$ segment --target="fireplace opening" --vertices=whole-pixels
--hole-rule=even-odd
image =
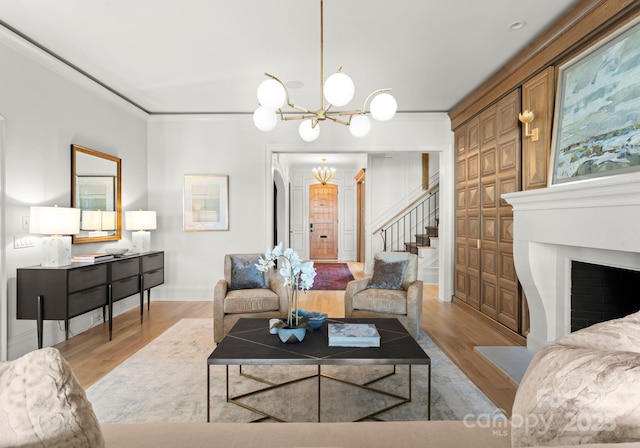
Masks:
[[[636,271],[575,261],[572,261],[571,276],[571,332],[575,331],[603,321],[622,317],[640,310],[640,271]]]

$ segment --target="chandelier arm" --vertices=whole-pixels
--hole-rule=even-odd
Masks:
[[[315,118],[317,116],[312,112],[308,114],[296,115],[290,115],[284,116],[286,115],[281,114],[281,119],[285,121],[300,120]]]
[[[375,95],[379,93],[387,92],[393,90],[390,88],[382,88],[384,89],[379,89],[374,91],[368,95],[364,102],[362,109],[362,113],[366,113],[366,108],[367,104],[371,98]]]
[[[338,118],[335,116],[331,116],[327,115],[326,118],[336,123],[342,124],[348,126],[349,124],[349,122]]]

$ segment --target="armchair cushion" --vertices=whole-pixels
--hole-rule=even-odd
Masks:
[[[402,260],[389,262],[376,257],[373,276],[368,287],[375,289],[398,290],[403,290],[403,277],[408,264],[408,260]]]
[[[255,265],[258,261],[258,257],[237,255],[230,256],[231,266],[231,276],[229,288],[231,290],[256,289],[267,288],[263,273],[258,270]]]
[[[374,311],[379,313],[403,315],[407,315],[407,293],[402,290],[394,290],[366,289],[353,296],[353,308],[366,311]]]
[[[278,295],[270,289],[265,288],[263,289],[245,289],[230,291],[229,290],[224,300],[224,314],[255,313],[270,311],[278,311],[280,308],[280,299]]]

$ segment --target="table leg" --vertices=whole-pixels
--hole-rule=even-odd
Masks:
[[[140,320],[141,324],[143,323],[144,303],[144,279],[143,275],[140,275],[139,279],[140,287]]]
[[[37,333],[38,349],[41,349],[43,345],[43,326],[44,304],[44,296],[38,295],[36,300],[37,314]]]
[[[147,292],[147,299],[148,311],[150,311],[151,294],[151,288],[149,288]]]
[[[207,364],[207,422],[210,422],[210,367],[208,363]]]
[[[108,302],[109,314],[108,318],[109,322],[108,326],[109,330],[109,339],[111,342],[112,338],[112,331],[113,323],[112,325],[113,309],[113,305],[112,286],[110,283],[108,286]],[[104,309],[103,311],[103,317],[104,315]]]
[[[428,368],[428,415],[426,419],[431,420],[431,366],[429,363]]]
[[[322,366],[318,365],[318,376],[317,374],[318,382],[318,398],[317,417],[317,421],[320,422],[321,420],[321,367]]]
[[[229,366],[227,363],[226,368],[226,401],[229,402]]]

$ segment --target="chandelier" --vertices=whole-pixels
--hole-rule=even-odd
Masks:
[[[313,110],[298,106],[291,102],[288,91],[282,81],[273,75],[265,73],[268,78],[259,85],[257,93],[259,105],[253,115],[254,124],[262,131],[269,131],[275,128],[279,117],[283,121],[296,120],[302,120],[299,126],[299,133],[302,139],[308,142],[316,140],[320,132],[320,122],[329,120],[349,127],[351,134],[356,137],[366,136],[370,131],[371,123],[366,113],[366,107],[370,100],[370,113],[373,118],[379,121],[387,121],[393,118],[397,109],[397,103],[393,96],[388,93],[391,89],[387,88],[376,90],[366,98],[361,109],[345,111],[334,111],[333,107],[341,107],[347,105],[353,97],[355,89],[354,84],[350,77],[342,72],[342,66],[324,82],[323,67],[323,0],[320,0],[320,109]],[[285,104],[293,110],[302,113],[297,115],[285,115],[282,108]]]
[[[322,158],[322,167],[314,168],[312,170],[313,175],[315,179],[323,185],[325,185],[332,180],[335,176],[336,172],[335,168],[330,168],[330,169],[326,167],[326,158]]]

